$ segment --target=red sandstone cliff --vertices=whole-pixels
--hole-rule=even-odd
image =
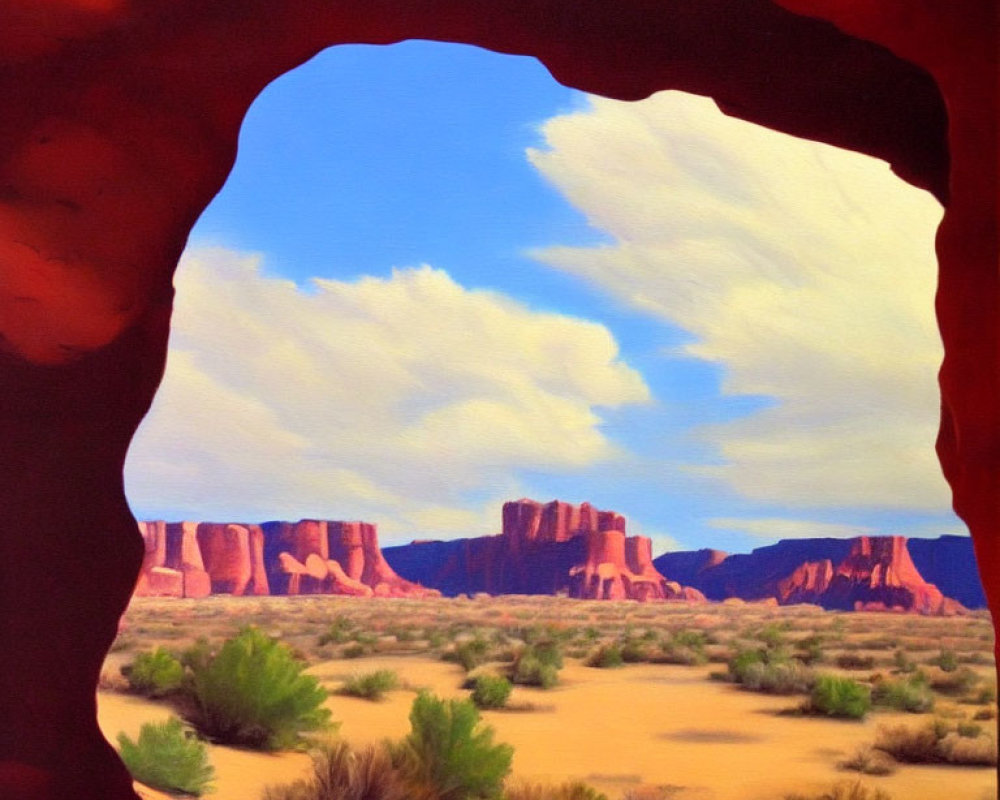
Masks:
[[[413,580],[439,588],[447,595],[482,592],[493,594],[561,594],[584,599],[705,600],[700,591],[666,579],[652,563],[650,539],[640,536],[627,537],[625,517],[612,511],[598,511],[587,502],[577,506],[556,500],[546,504],[527,499],[505,503],[502,511],[503,531],[500,535],[441,542],[416,542],[402,547],[388,548],[386,554],[395,568]]]
[[[863,610],[889,610],[933,614],[955,614],[965,609],[958,601],[945,597],[937,587],[923,578],[912,561],[905,536],[874,537],[864,536],[851,540],[848,555],[837,566],[829,559],[805,562],[775,584],[775,595],[780,603],[813,602],[828,608]]]
[[[890,610],[932,614],[954,614],[965,610],[961,603],[944,595],[937,586],[925,580],[911,558],[906,537],[897,536],[865,537],[850,539],[813,539],[791,540],[756,549],[752,553],[733,555],[720,560],[709,560],[701,556],[709,551],[692,554],[670,553],[657,559],[658,565],[669,569],[671,565],[697,566],[687,577],[711,599],[737,597],[747,600],[775,600],[781,604],[814,603],[829,609],[858,610]]]
[[[239,595],[295,594],[347,594],[359,596],[427,596],[440,594],[400,578],[383,558],[374,525],[358,522],[330,522],[323,520],[301,520],[297,522],[269,522],[262,525],[155,521],[138,523],[147,549],[134,594],[140,596],[202,597],[212,593]]]
[[[145,556],[134,594],[143,596],[204,597],[211,592],[211,580],[205,568],[200,548],[197,541],[195,523],[167,524],[161,521],[138,523],[145,545]]]
[[[824,594],[830,602],[852,607],[857,610],[882,609],[911,611],[927,614],[950,614],[964,609],[957,601],[944,597],[936,586],[925,581],[912,561],[905,536],[861,537],[854,540],[850,554],[837,568]]]
[[[503,511],[504,528],[502,537],[525,540],[538,548],[550,542],[564,542],[580,537],[586,542],[585,560],[568,568],[569,596],[587,599],[622,599],[649,600],[678,599],[705,600],[697,590],[684,590],[677,583],[668,581],[652,564],[651,542],[648,537],[626,535],[626,520],[622,515],[609,511],[599,511],[586,502],[577,507],[557,500],[544,505],[528,499],[505,503]]]

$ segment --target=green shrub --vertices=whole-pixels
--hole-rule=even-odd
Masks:
[[[587,666],[598,668],[616,668],[624,666],[624,662],[620,647],[616,644],[605,644],[600,647],[589,656],[586,662]]]
[[[515,661],[511,673],[511,681],[515,684],[538,687],[548,689],[558,685],[558,670],[554,665],[544,663],[532,654],[525,655],[521,654]]]
[[[708,659],[705,649],[706,637],[704,633],[697,631],[680,630],[673,633],[669,639],[661,644],[659,651],[652,654],[648,659],[654,663],[666,663],[688,665],[700,665],[706,663]]]
[[[632,639],[627,639],[621,646],[621,654],[622,660],[626,663],[641,663],[649,660],[650,656],[650,651],[649,644],[640,640]]]
[[[768,664],[758,662],[750,663],[742,673],[741,685],[746,689],[771,694],[785,695],[810,692],[815,679],[811,670],[799,662],[795,660]]]
[[[535,784],[522,782],[506,789],[503,795],[503,800],[608,800],[606,795],[581,782],[574,781],[558,785]]]
[[[329,625],[327,629],[318,639],[318,644],[321,646],[328,644],[341,644],[346,642],[352,638],[356,625],[346,617],[338,616]]]
[[[769,656],[766,650],[762,649],[754,649],[750,650],[744,649],[739,651],[728,661],[728,670],[729,678],[738,683],[742,683],[747,670],[754,664],[765,664],[769,663]]]
[[[382,700],[386,692],[398,688],[399,684],[399,679],[396,673],[390,670],[380,670],[350,677],[339,691],[340,694],[372,700]]]
[[[474,638],[457,644],[454,650],[447,653],[443,656],[444,660],[458,663],[467,673],[485,662],[489,651],[489,645],[487,641],[479,637]]]
[[[269,750],[280,749],[296,745],[302,732],[321,730],[329,726],[330,712],[321,707],[327,696],[314,677],[301,674],[305,665],[295,660],[287,647],[250,626],[224,644],[217,655],[203,668],[194,673],[191,688],[195,705],[191,720],[203,734],[216,741]]]
[[[671,640],[675,645],[696,648],[703,648],[707,643],[707,636],[703,631],[694,631],[682,629],[674,632],[671,636]]]
[[[767,648],[772,649],[779,649],[784,643],[785,638],[783,629],[779,625],[772,623],[755,632],[754,638],[764,643]]]
[[[369,648],[361,644],[353,643],[343,649],[342,653],[342,657],[346,659],[354,659],[362,657],[369,653]]]
[[[558,673],[564,663],[559,645],[552,641],[545,641],[525,646],[515,657],[511,670],[511,680],[514,684],[532,686],[548,689],[558,684]]]
[[[182,652],[180,657],[180,661],[182,665],[193,672],[203,668],[208,664],[214,654],[211,646],[207,639],[203,637],[199,637],[197,641]]]
[[[184,682],[184,668],[180,661],[161,646],[152,651],[139,653],[130,665],[123,667],[121,671],[128,681],[132,690],[148,697],[160,697],[179,690]]]
[[[958,661],[954,651],[946,649],[942,649],[939,654],[931,663],[935,664],[941,668],[944,672],[951,672],[956,670],[958,666]]]
[[[899,672],[908,673],[913,672],[916,668],[916,664],[908,658],[905,652],[901,649],[897,649],[894,654],[893,661],[894,666]]]
[[[512,690],[512,683],[502,676],[482,675],[475,679],[474,686],[471,699],[479,709],[497,709],[502,708],[506,705]]]
[[[436,794],[428,787],[415,784],[393,763],[391,755],[385,746],[368,748],[355,752],[344,742],[323,746],[312,754],[312,776],[290,784],[266,788],[262,800],[436,800]]]
[[[394,635],[398,643],[407,643],[415,641],[418,638],[412,626],[400,626],[398,627],[394,627],[389,630],[390,635]]]
[[[822,649],[823,637],[819,635],[811,635],[795,643],[796,652],[795,657],[803,663],[807,665],[816,664],[823,660],[824,655]]]
[[[816,678],[805,710],[813,713],[842,718],[862,719],[871,708],[870,690],[865,686],[850,679],[831,675],[821,675]]]
[[[522,652],[527,655],[535,657],[543,664],[555,667],[557,670],[563,668],[563,659],[560,647],[557,641],[551,640],[543,640],[528,645]]]
[[[173,717],[162,723],[146,723],[141,728],[137,741],[133,741],[125,733],[119,733],[117,739],[122,760],[134,779],[156,789],[199,796],[211,790],[210,784],[214,779],[214,769],[209,763],[207,749],[203,743],[186,730],[179,719]]]
[[[905,680],[883,681],[876,684],[872,692],[872,699],[874,704],[912,713],[923,713],[932,710],[934,705],[934,696],[922,675],[918,675]]]
[[[650,660],[654,663],[678,664],[689,666],[701,665],[707,663],[708,659],[704,649],[676,643],[672,641],[664,644],[659,652],[653,655]]]
[[[740,650],[728,661],[728,677],[748,689],[783,694],[790,694],[809,690],[813,682],[812,672],[799,661],[791,659],[784,649],[773,649],[757,648]]]
[[[493,744],[493,728],[481,724],[478,710],[470,700],[442,700],[424,691],[415,699],[410,714],[411,732],[395,749],[395,762],[414,779],[433,788],[437,793],[438,800],[492,800],[500,797],[503,780],[510,771],[514,748],[504,744]]]

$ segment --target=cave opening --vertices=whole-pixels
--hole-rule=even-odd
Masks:
[[[937,447],[959,511],[971,528],[987,591],[996,601],[998,490],[996,372],[982,366],[996,364],[996,132],[995,7],[987,2],[956,12],[922,6],[903,24],[883,7],[860,15],[805,0],[777,4],[635,4],[611,9],[602,3],[434,6],[433,13],[378,13],[301,3],[281,5],[262,15],[260,5],[184,11],[67,2],[42,9],[16,2],[5,8],[3,88],[6,112],[2,128],[4,229],[2,401],[6,514],[2,520],[3,640],[20,644],[0,655],[3,690],[0,783],[8,797],[33,799],[69,796],[133,798],[126,773],[95,727],[93,685],[143,556],[120,484],[125,451],[160,379],[169,326],[170,278],[191,225],[228,173],[243,112],[263,85],[333,42],[387,42],[416,37],[475,43],[498,51],[535,54],[566,84],[625,100],[670,86],[712,96],[733,113],[800,136],[834,142],[886,158],[898,173],[948,202],[936,243],[941,266],[937,307],[946,354],[941,374],[943,424]],[[51,551],[78,554],[53,570],[26,531],[38,530],[42,519]]]
[[[583,177],[578,184],[564,178],[566,191],[597,194],[609,175],[599,168],[606,162],[619,181],[615,186],[615,204],[623,209],[621,217],[611,217],[605,207],[585,207],[581,213],[586,219],[599,220],[610,226],[597,232],[582,230],[578,220],[570,219],[556,228],[562,234],[569,230],[579,241],[566,241],[548,232],[533,244],[536,251],[547,245],[573,246],[572,256],[584,258],[592,251],[621,245],[623,240],[644,248],[654,290],[665,281],[656,271],[669,272],[671,262],[686,254],[698,271],[683,273],[686,283],[702,279],[704,298],[694,294],[690,305],[670,310],[700,325],[698,337],[682,334],[676,319],[653,355],[639,352],[634,341],[648,335],[658,322],[646,311],[633,312],[639,323],[623,310],[598,319],[618,342],[617,327],[632,321],[631,347],[615,347],[626,363],[663,364],[663,349],[675,351],[697,339],[724,352],[726,344],[739,350],[721,363],[741,372],[742,385],[768,386],[768,391],[715,401],[737,420],[747,420],[777,404],[763,399],[780,386],[824,378],[812,391],[781,398],[793,407],[792,417],[802,417],[804,407],[816,408],[821,395],[842,413],[852,399],[857,405],[854,411],[874,428],[889,432],[893,421],[922,418],[915,444],[906,444],[906,450],[924,452],[923,466],[939,484],[937,489],[920,488],[910,494],[929,504],[937,491],[937,505],[948,505],[940,493],[944,485],[929,449],[937,422],[937,387],[932,377],[941,355],[931,312],[934,280],[933,233],[939,220],[940,206],[924,191],[905,185],[883,165],[854,154],[840,154],[811,143],[795,143],[779,135],[722,117],[706,99],[660,97],[631,103],[577,102],[537,120],[539,128],[557,118],[571,129],[546,141],[536,133],[519,141],[512,151],[537,171],[547,155],[554,160],[560,155],[559,147],[580,147],[598,163],[589,163],[572,151],[568,156]],[[561,295],[575,293],[572,318],[593,321],[594,298],[615,299],[607,285],[596,282],[586,287],[588,297],[564,277],[556,281],[537,272],[547,265],[507,267],[550,283],[549,298],[536,294],[527,302],[516,292],[532,285],[531,279],[514,274],[506,284],[493,276],[499,268],[491,265],[490,274],[460,271],[462,258],[479,260],[479,254],[444,254],[445,275],[437,257],[425,258],[420,248],[434,249],[435,242],[401,245],[408,231],[400,230],[389,255],[360,253],[356,261],[373,266],[366,270],[348,262],[324,273],[287,271],[287,265],[297,257],[286,252],[275,253],[252,238],[268,225],[268,213],[285,214],[298,222],[313,211],[293,205],[294,195],[303,191],[290,186],[279,191],[262,179],[254,180],[252,168],[237,161],[232,180],[241,185],[243,195],[269,198],[268,212],[251,209],[249,230],[239,232],[241,253],[226,245],[227,211],[209,208],[204,218],[215,219],[203,232],[196,226],[178,275],[178,296],[175,302],[173,328],[186,383],[174,384],[169,364],[162,392],[181,402],[172,428],[164,426],[152,445],[144,444],[141,431],[132,450],[157,467],[171,441],[199,466],[173,494],[183,502],[193,502],[195,497],[225,496],[226,488],[257,503],[252,512],[231,506],[164,508],[137,514],[140,518],[158,517],[257,523],[283,515],[287,519],[306,517],[383,521],[377,504],[353,507],[342,499],[323,508],[317,494],[282,496],[266,485],[266,478],[277,471],[290,481],[300,470],[280,448],[287,447],[290,454],[298,453],[301,441],[320,437],[328,453],[353,455],[351,461],[335,462],[334,470],[345,470],[371,459],[375,449],[356,449],[321,431],[322,423],[309,423],[309,428],[282,427],[273,420],[304,422],[309,410],[323,420],[325,406],[349,416],[341,434],[357,435],[367,418],[351,419],[349,414],[372,411],[367,399],[361,409],[349,397],[363,387],[366,393],[384,397],[395,390],[391,385],[383,389],[380,371],[366,371],[374,364],[388,363],[387,372],[433,370],[427,374],[440,377],[445,343],[459,338],[493,340],[510,350],[508,339],[487,329],[477,329],[466,308],[471,302],[481,315],[498,313],[484,302],[502,297],[505,307],[520,303],[520,316],[503,319],[509,324],[536,325],[540,314],[553,315]],[[714,546],[726,535],[737,544],[724,546],[725,550],[747,549],[770,540],[750,538],[768,526],[792,537],[811,525],[818,536],[875,530],[868,523],[886,525],[888,516],[868,511],[864,523],[853,527],[828,509],[819,510],[820,519],[798,519],[778,502],[766,497],[775,484],[788,484],[791,474],[805,472],[801,461],[781,463],[786,470],[768,486],[755,489],[766,494],[758,518],[740,519],[738,511],[719,511],[719,500],[707,498],[720,525],[698,540],[687,539],[687,547]],[[802,421],[831,432],[845,444],[841,468],[857,482],[838,484],[842,492],[857,492],[862,485],[879,494],[873,485],[907,459],[899,449],[887,450],[884,460],[861,475],[854,455],[859,447],[846,439],[851,423],[835,416]],[[483,355],[463,350],[454,357],[465,370],[449,376],[452,385],[448,393],[417,395],[417,407],[423,416],[462,400],[457,388],[463,380],[474,383],[477,398],[491,389],[475,368],[485,361],[495,365],[502,356],[498,349]],[[448,518],[458,520],[458,531],[437,528],[407,529],[405,516],[397,526],[406,539],[495,533],[499,515],[495,507],[484,512],[460,508]],[[264,112],[251,108],[243,132],[243,150],[265,159],[279,146],[288,148],[292,157],[301,160],[311,144],[293,138],[285,126],[267,134],[248,132],[247,127],[259,122]],[[343,195],[336,200],[345,208],[367,207],[381,195],[370,171],[361,170],[360,189],[370,194],[353,195],[332,177],[332,166],[307,166],[305,172]],[[792,348],[767,357],[760,347],[765,341],[751,335],[748,341],[721,339],[722,331],[691,315],[691,308],[710,304],[721,328],[751,329],[763,327]],[[357,221],[345,232],[330,223],[330,210],[311,188],[309,204],[323,207],[326,224],[313,224],[316,231],[344,250],[358,246],[344,239],[370,240],[393,221],[385,218],[365,231]],[[393,147],[390,131],[405,130],[407,137],[419,142],[434,135],[433,123],[428,133],[413,130],[412,119],[391,124],[380,118],[381,133],[366,129],[360,139],[376,141],[382,147]],[[433,355],[432,363],[410,353],[401,362],[385,361],[375,349],[362,356],[349,348],[385,347],[397,353],[408,338]],[[615,152],[612,138],[632,157],[641,146],[676,153],[662,163],[642,161],[639,169]],[[213,437],[228,432],[244,438],[228,450],[235,455],[230,460],[221,452],[193,453],[190,443],[217,444]],[[785,295],[778,305],[745,307],[725,301],[730,295],[729,281],[737,294]],[[385,442],[385,454],[375,460],[399,459],[399,430],[412,434],[415,417],[408,414]],[[557,485],[565,486],[587,479],[600,483],[600,491],[612,491],[604,463],[596,463],[593,477],[576,470]],[[838,374],[837,352],[850,351],[852,342],[865,365],[855,376]],[[711,271],[718,253],[727,253],[727,245],[752,261],[742,269]],[[503,363],[506,370],[524,369],[534,381],[555,381],[556,365]],[[435,215],[433,207],[421,210],[419,225],[438,224],[448,238],[458,229],[468,238],[476,238],[473,230],[452,219],[445,223],[426,222]],[[698,225],[711,212],[739,234],[714,240]],[[356,147],[339,142],[330,128],[317,125],[316,139],[335,154],[356,153]],[[920,410],[892,405],[887,398],[889,385],[921,395]],[[414,203],[409,192],[425,197],[433,191],[422,184],[414,191],[393,184],[395,214]],[[388,328],[393,339],[380,340],[372,328],[342,326],[341,319],[354,320],[361,314]],[[628,502],[577,490],[574,500],[595,499],[601,508],[615,508],[631,516]],[[680,195],[675,202],[649,193],[648,184],[662,175],[677,180],[668,190]],[[271,113],[295,127],[301,124],[290,119],[289,101],[267,96],[258,101],[272,106]],[[687,243],[692,238],[714,248],[709,260],[699,260],[688,249],[676,248],[671,238]],[[414,254],[408,258],[417,264],[429,263],[429,277],[438,276],[437,284],[421,284],[419,271],[407,273],[406,246]],[[341,257],[319,252],[321,246],[313,240],[306,245],[306,257],[314,267]],[[371,163],[387,170],[396,182],[401,169],[389,156],[376,151]],[[344,472],[333,472],[330,481],[303,480],[315,492],[329,494],[334,480],[353,477]],[[272,156],[267,168],[276,180],[288,183],[289,167]],[[161,469],[150,481],[144,497],[163,490],[171,475]],[[431,317],[412,319],[410,292],[430,310]],[[743,522],[758,528],[741,539],[725,532],[723,525],[738,526]],[[305,88],[290,89],[299,107],[316,108],[320,103],[304,95]],[[797,444],[805,452],[823,452],[826,467],[833,461],[829,446]],[[336,93],[327,85],[326,103],[341,114],[348,113]],[[422,340],[422,330],[436,324],[445,334],[428,344]],[[825,246],[832,252],[831,261],[810,259],[806,251]],[[773,232],[783,224],[796,228],[798,238],[789,242]],[[268,372],[268,358],[289,358],[296,375],[273,363],[274,372]],[[800,500],[818,484],[834,482],[821,472],[815,483],[799,486]],[[643,227],[621,228],[645,208],[649,216]],[[193,428],[181,438],[177,430],[202,416],[205,434]],[[507,468],[538,456],[526,449],[515,453]],[[822,293],[839,289],[831,311],[823,311]],[[621,484],[640,483],[635,472],[625,468],[617,478]],[[288,332],[289,328],[320,348],[315,351],[304,349]],[[392,475],[368,473],[365,487],[394,479]],[[775,376],[762,368],[763,361],[789,364]],[[446,190],[442,214],[445,218],[457,190]],[[432,466],[434,450],[418,452],[420,462]],[[522,341],[510,336],[516,346],[529,347],[543,338],[539,336]],[[163,424],[155,404],[146,425]],[[604,383],[628,377],[619,371],[608,370]],[[751,284],[738,283],[732,272],[755,276]],[[446,289],[446,305],[436,305],[435,289]],[[714,369],[712,391],[721,395],[719,369]],[[663,228],[681,226],[681,234],[662,238]],[[249,398],[258,417],[242,419]],[[574,126],[584,126],[581,145],[571,136]],[[459,330],[449,331],[449,307],[454,311]],[[379,304],[390,303],[391,318],[379,316]],[[629,195],[628,172],[642,185]],[[503,500],[524,494],[520,486],[499,497]],[[763,226],[771,236],[751,237],[755,226]],[[603,397],[581,396],[597,410]],[[475,469],[467,460],[458,469],[466,477]],[[649,433],[632,433],[630,441],[650,440]],[[322,343],[324,329],[340,347]],[[423,375],[415,382],[421,388],[435,381]],[[566,272],[567,277],[586,282],[588,275]],[[249,319],[250,333],[241,333],[239,321]],[[871,429],[862,429],[859,438],[871,443]],[[785,183],[805,186],[805,194],[797,194]],[[653,300],[632,298],[635,305],[649,307]],[[265,446],[257,452],[250,439],[262,438]],[[712,195],[722,192],[725,201],[712,206]],[[305,470],[316,469],[316,457],[305,460]],[[818,345],[826,338],[833,341],[832,352]],[[891,369],[902,371],[880,379],[878,372]],[[459,72],[466,78],[473,68],[465,62]],[[909,433],[896,431],[890,438],[911,439]],[[475,193],[481,185],[464,185],[460,190]],[[570,329],[574,338],[586,335],[586,329]],[[480,210],[476,213],[494,222],[495,214]],[[232,208],[247,202],[238,198],[227,200]],[[818,186],[825,177],[831,187],[824,193]],[[190,308],[186,304],[188,290],[197,300]],[[213,346],[220,348],[214,355],[198,349]],[[527,147],[535,153],[532,163],[523,154]],[[788,431],[787,419],[771,423]],[[285,406],[289,395],[303,405]],[[837,496],[829,489],[826,503],[833,504]],[[920,219],[923,228],[916,230],[909,219]],[[467,437],[474,440],[481,429],[473,427]],[[759,475],[760,468],[744,467],[742,471]],[[870,443],[864,460],[875,460]],[[486,90],[482,81],[474,84],[478,94]],[[763,209],[762,195],[775,205]],[[273,320],[268,319],[268,307],[277,309]],[[397,96],[414,97],[410,87]],[[612,579],[603,580],[604,590],[610,591]],[[394,320],[402,317],[408,324],[396,327]],[[220,319],[234,321],[230,326],[218,325]],[[372,437],[364,437],[364,446],[371,448]],[[795,340],[794,330],[802,332],[804,340]],[[691,207],[688,217],[683,216],[683,205]],[[785,317],[785,324],[765,325]],[[568,351],[564,348],[558,352],[564,362]],[[704,406],[707,401],[698,397],[693,403]],[[282,346],[272,349],[269,342],[277,340]],[[864,386],[882,394],[865,394]],[[425,154],[424,159],[434,163],[436,156]],[[416,515],[425,525],[430,516]],[[888,299],[891,288],[899,302]],[[295,382],[305,372],[305,385]],[[427,115],[434,121],[444,112]],[[383,545],[394,541],[383,534]],[[788,178],[776,177],[783,168]],[[831,207],[840,201],[839,214]],[[483,237],[493,243],[496,234]],[[664,288],[676,292],[675,283]],[[541,434],[524,438],[537,441]],[[347,124],[327,121],[327,126]],[[775,516],[779,507],[786,516]],[[614,261],[608,268],[621,269]],[[359,363],[367,370],[357,373]],[[223,477],[230,471],[236,478]],[[277,84],[270,91],[281,92]],[[462,154],[475,159],[476,153]]]

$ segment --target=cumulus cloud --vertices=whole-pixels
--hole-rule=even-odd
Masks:
[[[722,463],[694,467],[753,500],[802,507],[870,507],[938,510],[948,507],[949,495],[933,452],[939,408],[936,374],[942,353],[933,315],[935,276],[933,237],[942,210],[928,194],[902,184],[882,161],[787,136],[726,117],[707,99],[666,91],[638,104],[593,99],[591,108],[552,119],[542,127],[548,149],[530,149],[530,161],[613,243],[592,247],[553,246],[534,254],[545,264],[584,279],[630,308],[689,331],[695,340],[679,353],[721,365],[723,393],[774,398],[764,411],[698,431],[720,454]]]
[[[722,530],[746,534],[752,537],[771,540],[806,538],[849,538],[878,533],[870,527],[858,525],[820,522],[781,518],[727,518],[712,518],[707,522],[710,527]]]
[[[537,312],[499,293],[462,288],[444,271],[427,267],[395,270],[389,278],[366,277],[352,282],[316,279],[305,289],[262,273],[261,258],[217,248],[188,251],[179,269],[168,368],[161,390],[133,445],[126,473],[130,500],[138,510],[187,509],[191,515],[248,519],[311,515],[378,520],[386,531],[480,534],[498,527],[500,503],[516,491],[518,469],[577,470],[619,455],[602,431],[600,409],[647,402],[650,394],[641,376],[621,360],[613,335],[602,325],[553,313]]]

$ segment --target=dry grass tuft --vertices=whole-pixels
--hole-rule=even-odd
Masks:
[[[816,795],[790,794],[785,796],[784,800],[892,800],[891,796],[883,790],[869,787],[859,781],[853,782],[848,781],[835,784],[831,789]]]
[[[904,725],[880,727],[876,739],[875,748],[888,754],[898,761],[908,763],[945,763],[970,766],[996,766],[998,762],[996,738],[968,727],[962,732],[952,730],[940,719],[931,724],[916,729]]]
[[[344,741],[324,746],[313,754],[313,776],[285,785],[267,788],[261,800],[436,800],[436,794],[427,787],[413,782],[396,767],[387,748],[371,746],[355,753]]]
[[[556,785],[551,785],[521,781],[516,783],[504,790],[503,800],[608,800],[606,795],[581,782],[574,781]]]
[[[877,750],[870,746],[860,746],[851,757],[837,764],[842,769],[856,771],[866,775],[881,776],[892,774],[895,770],[895,765],[893,761],[885,752]]]

